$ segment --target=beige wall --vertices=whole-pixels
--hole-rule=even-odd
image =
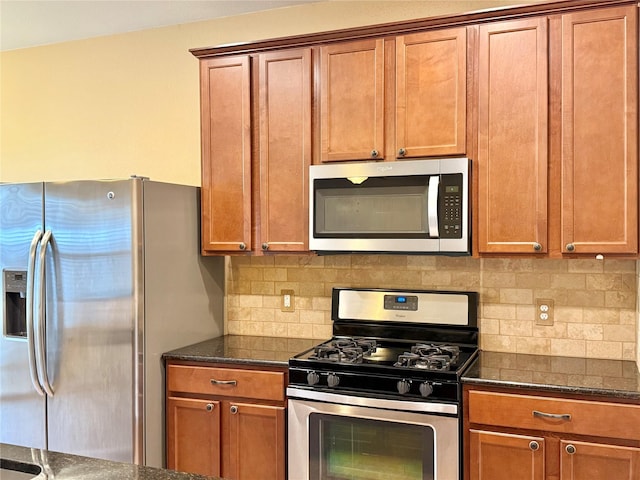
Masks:
[[[330,296],[332,287],[338,286],[467,290],[480,292],[480,345],[485,350],[580,357],[636,360],[636,297],[638,280],[635,260],[616,260],[480,259],[464,257],[355,255],[317,257],[307,256],[231,257],[228,263],[227,280],[227,333],[306,338],[328,338],[331,333]],[[535,325],[535,302],[537,298],[554,300],[555,320],[552,326]],[[280,289],[294,289],[296,311],[283,313],[280,308]]]
[[[192,48],[246,41],[475,10],[511,4],[532,3],[513,0],[493,1],[346,1],[338,0],[189,24],[5,52],[0,57],[0,181],[11,182],[78,179],[121,178],[133,174],[149,176],[155,180],[200,185],[198,61],[187,51]]]

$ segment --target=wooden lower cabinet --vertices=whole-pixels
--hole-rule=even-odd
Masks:
[[[539,437],[478,430],[470,430],[470,479],[475,480],[544,480],[544,439]]]
[[[640,405],[574,396],[560,397],[529,391],[522,393],[515,389],[497,390],[464,386],[465,414],[465,480],[500,480],[505,479],[546,480],[640,480]]]
[[[561,449],[560,480],[601,479],[614,479],[635,480],[640,479],[640,448],[634,448],[585,442],[564,440],[560,442]]]
[[[202,475],[219,476],[233,480],[252,480],[256,478],[267,480],[282,480],[286,479],[285,398],[286,372],[229,368],[218,366],[205,366],[170,362],[167,367],[166,423],[167,427],[167,468]]]
[[[166,404],[167,426],[167,466],[171,469],[204,475],[220,476],[221,470],[221,402],[197,399],[169,397]]]
[[[257,477],[267,479],[284,479],[286,467],[285,462],[285,408],[279,407],[238,403],[232,403],[227,410],[229,412],[227,450],[229,455],[228,468],[223,476],[234,479],[243,480],[253,479]]]

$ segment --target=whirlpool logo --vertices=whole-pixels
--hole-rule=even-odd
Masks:
[[[387,165],[385,166],[379,166],[378,165],[377,170],[382,173],[388,171],[392,170],[394,168],[391,166]]]

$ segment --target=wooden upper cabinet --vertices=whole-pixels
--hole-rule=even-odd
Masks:
[[[477,430],[472,429],[469,434],[470,446],[469,480],[545,480],[545,443],[543,438],[538,437]]]
[[[583,479],[598,480],[607,480],[611,479],[622,480],[632,480],[640,478],[640,448],[626,447],[614,445],[608,445],[576,441],[561,440],[560,445],[560,480],[579,480]]]
[[[308,168],[311,163],[311,48],[259,54],[259,100],[260,130],[259,134],[260,150],[259,156],[260,188],[260,249],[272,251],[308,251]]]
[[[384,155],[384,40],[376,39],[333,44],[320,47],[320,124],[320,162],[381,159]]]
[[[451,29],[439,30],[397,37],[395,42],[396,58],[396,157],[401,158],[464,154],[466,150],[466,104],[467,42],[466,27]]]
[[[478,153],[475,166],[478,177],[478,249],[480,253],[531,253],[547,251],[548,92],[547,17],[494,23],[481,26],[479,36]]]
[[[202,248],[204,252],[239,251],[251,248],[251,118],[250,95],[250,56],[205,59],[200,62],[202,148]]]
[[[637,253],[638,217],[638,55],[637,5],[573,13],[562,16],[562,212],[561,248],[563,253]]]

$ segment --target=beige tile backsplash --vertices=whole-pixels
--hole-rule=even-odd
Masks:
[[[323,339],[331,335],[330,299],[333,286],[434,289],[439,290],[471,290],[480,292],[479,328],[481,349],[494,351],[629,360],[640,361],[638,351],[638,306],[640,262],[635,260],[591,259],[554,260],[542,259],[481,259],[466,257],[409,256],[402,255],[341,255],[337,256],[295,256],[227,257],[227,302],[226,331],[230,334]],[[536,325],[535,299],[554,299],[554,323],[550,326]],[[281,289],[292,289],[295,293],[295,311],[281,312]]]

